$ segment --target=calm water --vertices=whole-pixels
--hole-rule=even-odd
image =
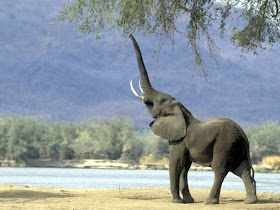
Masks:
[[[121,188],[150,187],[169,188],[169,175],[167,170],[117,170],[95,169],[45,168],[12,168],[4,167],[0,169],[0,183],[11,184],[15,184],[35,186],[60,187],[65,188]],[[257,184],[257,190],[260,192],[275,192],[280,193],[280,174],[266,173],[256,173],[255,177]],[[201,188],[210,189],[213,183],[214,175],[212,171],[190,171],[188,176],[190,188]],[[245,190],[242,180],[229,172],[223,184],[223,189],[238,190]]]

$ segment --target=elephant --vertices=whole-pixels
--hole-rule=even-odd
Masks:
[[[256,193],[256,183],[254,179],[254,170],[251,162],[249,148],[249,142],[245,133],[239,125],[232,120],[227,118],[218,118],[206,121],[201,121],[195,118],[188,109],[173,97],[167,94],[154,89],[151,84],[145,67],[140,49],[134,37],[131,33],[129,36],[133,43],[141,78],[141,84],[139,80],[140,89],[143,95],[139,95],[135,90],[130,80],[130,86],[133,93],[144,102],[151,116],[154,120],[149,124],[153,133],[169,141],[169,167],[170,189],[173,197],[172,201],[176,203],[193,203],[194,200],[189,191],[187,175],[192,163],[193,162],[205,166],[211,167],[214,173],[214,182],[207,198],[204,204],[218,204],[219,200],[222,183],[228,172],[232,172],[243,180],[245,186],[246,192],[245,204],[257,203],[258,199]],[[179,197],[181,192],[183,198]]]

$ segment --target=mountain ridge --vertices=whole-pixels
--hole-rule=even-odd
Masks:
[[[104,32],[101,40],[96,41],[91,37],[87,37],[82,41],[74,25],[66,24],[62,27],[60,44],[56,44],[55,29],[49,26],[63,6],[61,2],[56,2],[28,0],[23,2],[18,0],[0,1],[0,76],[0,115],[23,115],[30,114],[49,120],[59,120],[77,122],[85,122],[93,118],[109,118],[115,115],[128,116],[132,118],[136,126],[147,126],[151,119],[143,103],[132,94],[128,84],[131,79],[136,85],[140,77],[134,51],[129,39],[121,36],[118,32]],[[246,52],[240,57],[240,49],[236,49],[229,43],[227,35],[221,41],[218,37],[214,40],[221,49],[217,57],[219,67],[215,66],[215,61],[210,59],[206,51],[202,47],[201,52],[208,70],[208,82],[198,82],[191,74],[193,59],[191,49],[186,49],[183,40],[177,39],[173,53],[169,44],[162,48],[157,70],[154,66],[156,58],[153,53],[158,43],[158,36],[143,37],[140,33],[135,35],[140,46],[152,85],[157,89],[173,96],[180,101],[200,120],[205,120],[222,116],[231,118],[242,125],[254,124],[267,119],[280,121],[279,105],[280,101],[280,77],[279,68],[280,46],[261,51],[257,57]],[[46,41],[48,30],[50,34],[47,45]]]

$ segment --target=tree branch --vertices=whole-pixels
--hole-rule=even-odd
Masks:
[[[175,0],[174,2],[179,8],[184,10],[185,12],[194,13],[194,11],[190,9],[189,9],[181,4],[179,1],[180,0]]]
[[[276,0],[274,0],[276,8],[276,14],[271,16],[274,18],[276,18],[277,17],[279,12],[278,1]]]

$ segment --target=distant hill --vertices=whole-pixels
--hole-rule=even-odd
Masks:
[[[82,41],[74,25],[65,24],[62,29],[61,43],[58,44],[55,35],[55,28],[51,28],[47,25],[56,17],[62,6],[63,1],[31,0],[0,1],[0,114],[5,115],[35,115],[45,119],[79,122],[98,117],[109,118],[115,115],[130,116],[137,126],[147,126],[151,119],[142,102],[131,93],[128,82],[133,79],[135,87],[140,77],[133,48],[128,38],[121,37],[118,32],[106,32],[100,41],[89,38]],[[248,54],[240,57],[240,50],[233,47],[229,43],[226,35],[224,39],[216,39],[217,45],[221,48],[220,53],[217,57],[219,68],[215,65],[213,60],[207,58],[207,52],[202,52],[208,71],[208,83],[198,82],[195,78],[191,79],[192,55],[191,49],[186,49],[183,42],[177,41],[173,53],[169,45],[165,46],[162,50],[156,72],[154,66],[156,58],[152,57],[158,41],[158,37],[147,37],[137,34],[135,36],[140,46],[153,86],[157,89],[168,93],[180,101],[199,119],[204,120],[221,116],[230,117],[242,125],[257,123],[261,120],[271,119],[280,121],[279,105],[280,101],[280,47],[269,48],[260,52],[258,57]],[[50,40],[46,45],[46,38],[50,29]]]

